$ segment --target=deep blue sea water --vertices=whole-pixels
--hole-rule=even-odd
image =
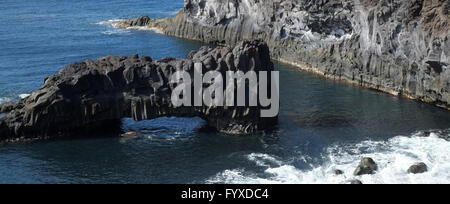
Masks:
[[[29,144],[13,144],[0,146],[0,183],[343,183],[355,177],[351,175],[361,156],[371,156],[379,163],[380,169],[376,175],[357,177],[365,183],[450,183],[450,143],[443,138],[449,135],[450,113],[435,107],[409,100],[326,80],[298,70],[294,67],[276,63],[281,79],[281,106],[280,121],[276,130],[251,136],[232,136],[202,131],[203,121],[196,118],[164,118],[136,123],[124,118],[123,129],[144,132],[145,136],[133,138],[99,138],[92,134],[92,139],[42,141]],[[0,7],[0,97],[0,103],[20,99],[41,86],[45,77],[56,73],[65,65],[106,55],[148,55],[155,59],[167,56],[184,58],[191,50],[199,48],[201,43],[166,36],[144,30],[119,30],[110,25],[111,20],[147,15],[151,17],[168,17],[174,15],[183,5],[183,0],[122,0],[96,1],[78,0],[2,0]],[[430,168],[430,172],[420,175],[407,175],[406,170],[412,163],[424,161]],[[420,137],[418,131],[432,130],[431,137]],[[346,174],[339,176],[333,175],[333,169],[342,169]]]

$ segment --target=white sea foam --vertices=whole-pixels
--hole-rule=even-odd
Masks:
[[[12,101],[12,99],[7,97],[0,97],[0,104],[5,103]]]
[[[20,94],[16,97],[0,97],[0,104],[9,102],[14,101],[21,99],[23,99],[29,96],[31,94]]]
[[[126,30],[122,30],[116,29],[118,30],[109,30],[101,32],[102,34],[107,35],[119,35],[130,34],[130,32]]]
[[[128,30],[120,29],[118,27],[118,23],[124,19],[110,19],[112,20],[101,21],[94,24],[99,25],[106,27],[106,30],[101,32],[102,34],[107,35],[126,35],[132,33]]]
[[[29,94],[21,94],[18,96],[22,99],[26,98],[31,95]]]
[[[207,180],[207,183],[239,183],[263,184],[272,183],[276,184],[283,183],[305,183],[312,184],[319,183],[344,184],[353,179],[358,179],[367,184],[415,183],[419,184],[426,183],[439,183],[450,184],[450,142],[441,138],[444,136],[448,137],[448,133],[437,132],[432,133],[430,137],[420,137],[418,133],[410,137],[404,136],[399,136],[383,142],[375,141],[365,141],[354,145],[329,147],[324,157],[325,163],[308,170],[301,170],[288,163],[283,162],[273,156],[265,154],[250,154],[246,158],[257,166],[265,168],[264,173],[254,173],[246,171],[242,169],[226,170]],[[367,175],[355,177],[353,173],[361,157],[372,157],[377,163],[380,169],[373,175]],[[407,173],[407,169],[416,162],[425,162],[428,166],[428,173],[414,175]],[[338,176],[333,173],[337,169],[344,171],[344,174]]]
[[[126,29],[129,30],[134,30],[147,31],[151,31],[155,33],[162,34],[163,34],[165,33],[161,30],[157,28],[152,27],[140,26],[133,26],[135,27],[130,27]]]
[[[144,26],[135,26],[124,29],[120,29],[118,25],[119,23],[120,22],[124,20],[125,19],[114,19],[110,20],[102,21],[95,23],[98,25],[105,26],[109,29],[101,33],[107,35],[112,35],[129,34],[131,30],[148,31],[149,31],[160,34],[164,34],[161,29],[156,28],[152,28]]]
[[[94,24],[106,26],[113,26],[117,25],[117,23],[125,19],[113,19],[111,20],[101,21]]]
[[[270,167],[272,165],[282,165],[282,162],[275,158],[266,154],[261,154],[253,153],[247,156],[248,160],[255,162],[258,166]]]

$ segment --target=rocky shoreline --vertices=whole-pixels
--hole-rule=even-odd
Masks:
[[[269,53],[269,49],[265,43],[258,41],[243,41],[232,47],[219,47],[215,48],[203,47],[190,53],[187,59],[166,58],[154,61],[148,55],[140,58],[136,55],[126,57],[112,56],[102,57],[95,61],[88,60],[64,67],[58,74],[46,78],[43,86],[18,102],[0,104],[0,113],[7,113],[0,120],[0,141],[20,141],[86,135],[94,137],[98,134],[109,132],[119,132],[121,119],[130,117],[137,121],[146,120],[167,116],[184,117],[202,117],[209,126],[220,132],[230,134],[249,134],[273,127],[277,122],[278,117],[261,117],[261,110],[267,108],[260,105],[254,106],[210,106],[204,104],[200,106],[185,106],[175,107],[171,101],[172,92],[176,88],[174,84],[170,83],[171,77],[176,71],[185,71],[193,77],[194,71],[194,64],[199,63],[202,67],[204,73],[213,70],[218,71],[224,76],[227,71],[254,71],[259,75],[259,71],[269,72],[274,70]],[[267,93],[272,93],[269,86]]]
[[[232,45],[244,39],[261,39],[268,43],[273,59],[296,66],[304,70],[318,74],[332,80],[337,80],[356,85],[433,104],[446,109],[450,109],[450,13],[450,0],[426,1],[422,0],[404,1],[399,0],[389,1],[346,0],[342,1],[332,0],[318,1],[308,0],[290,0],[286,1],[270,0],[263,1],[249,0],[219,1],[213,0],[185,0],[185,6],[175,17],[167,19],[151,19],[144,17],[122,21],[117,26],[123,29],[132,26],[144,26],[158,29],[168,35],[210,43]]]

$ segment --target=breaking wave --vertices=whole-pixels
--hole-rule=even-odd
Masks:
[[[99,25],[105,27],[105,30],[101,32],[104,35],[128,35],[132,33],[128,30],[121,29],[117,28],[117,23],[123,20],[124,19],[113,19],[111,20],[101,21],[94,24]]]
[[[12,99],[7,97],[0,97],[0,104],[5,103],[12,101]]]
[[[105,26],[107,30],[106,31],[102,31],[102,34],[107,35],[113,35],[130,34],[132,30],[146,31],[150,31],[154,33],[160,34],[164,34],[160,29],[156,28],[151,28],[144,26],[138,26],[130,27],[126,29],[122,29],[118,28],[118,23],[125,19],[114,19],[110,20],[102,21],[95,23],[96,25]]]
[[[19,98],[22,99],[26,98],[31,95],[29,94],[21,94],[20,93]]]
[[[336,145],[328,148],[326,152],[323,156],[325,163],[308,169],[300,169],[288,162],[285,162],[274,156],[266,154],[259,154],[255,153],[247,155],[245,159],[251,162],[256,166],[264,169],[263,173],[258,173],[239,169],[227,170],[219,173],[205,182],[208,183],[257,184],[344,184],[353,179],[359,179],[365,184],[405,184],[412,183],[416,184],[437,183],[450,184],[450,130],[432,132],[429,137],[422,137],[420,133],[416,133],[410,136],[398,136],[385,141],[366,141],[351,145]],[[377,163],[380,169],[373,175],[353,176],[353,172],[357,166],[362,157],[372,157]],[[408,174],[407,169],[413,164],[418,162],[423,162],[427,164],[429,172],[421,174]],[[341,175],[335,175],[334,171],[338,169],[345,173]]]
[[[17,100],[23,99],[29,96],[31,94],[20,94],[15,97],[0,97],[0,104],[14,101],[19,101]]]
[[[159,34],[163,34],[165,33],[161,30],[157,28],[152,28],[144,26],[133,26],[135,27],[130,27],[126,29],[129,30],[136,30],[145,31],[149,31]]]
[[[95,23],[97,25],[108,26],[112,26],[125,19],[114,19],[110,20],[102,21]]]

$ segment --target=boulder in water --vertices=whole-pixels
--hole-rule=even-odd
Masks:
[[[432,134],[431,133],[430,131],[423,131],[418,134],[422,137],[428,137]]]
[[[334,171],[335,175],[341,175],[345,173],[341,170],[337,169],[335,170]]]
[[[418,163],[417,163],[413,165],[409,168],[407,172],[411,174],[419,174],[424,173],[428,171],[428,168],[426,164],[422,162]]]
[[[363,158],[358,166],[354,172],[354,175],[358,176],[368,174],[373,174],[378,168],[378,167],[374,160],[371,158],[365,157],[367,158]]]

